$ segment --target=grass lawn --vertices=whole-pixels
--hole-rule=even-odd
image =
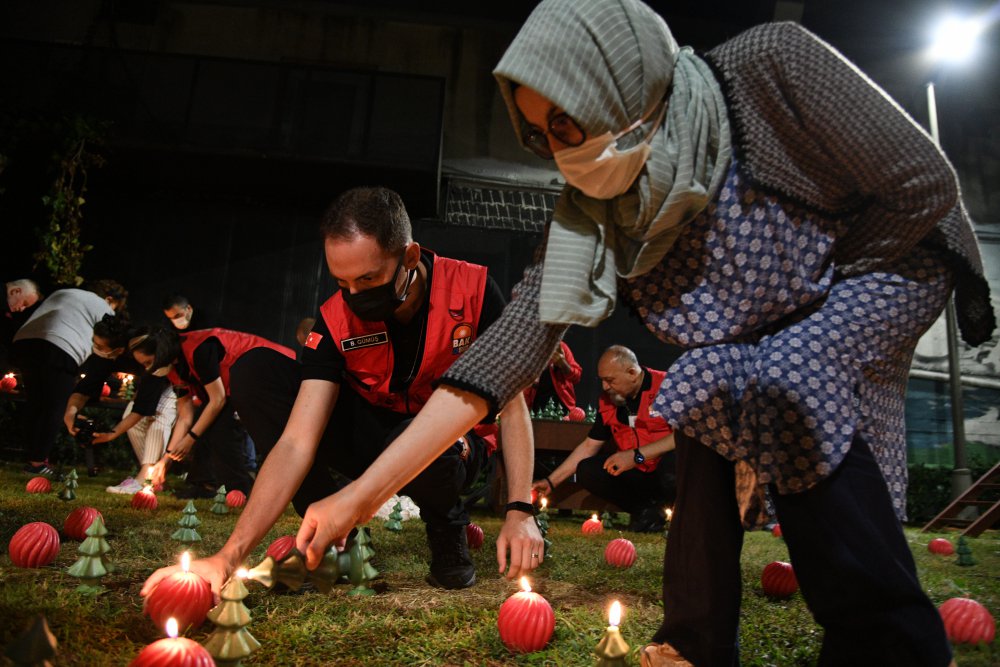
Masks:
[[[550,601],[556,613],[556,631],[546,650],[523,656],[511,655],[501,644],[495,624],[499,606],[517,587],[498,575],[493,544],[502,522],[496,517],[480,513],[473,518],[486,530],[486,546],[474,554],[479,581],[472,589],[457,592],[432,589],[424,581],[429,556],[421,521],[405,521],[402,533],[388,532],[378,520],[371,522],[375,564],[388,590],[374,597],[347,597],[348,586],[339,586],[331,593],[276,594],[252,583],[246,603],[254,617],[249,629],[263,646],[244,665],[540,665],[579,666],[595,664],[592,652],[604,629],[610,600],[619,599],[626,608],[621,633],[636,652],[648,639],[660,623],[660,583],[664,538],[660,535],[624,534],[637,545],[638,561],[630,570],[614,570],[603,562],[603,548],[618,531],[588,538],[579,532],[584,515],[551,518],[552,555],[532,578],[533,587]],[[76,559],[78,542],[64,541],[54,565],[36,570],[14,568],[5,552],[0,561],[0,645],[5,646],[20,634],[33,614],[44,612],[59,643],[57,665],[124,665],[162,633],[142,613],[139,590],[144,579],[158,567],[175,561],[182,547],[171,539],[185,502],[161,493],[159,508],[150,515],[129,508],[129,497],[107,494],[103,487],[120,482],[122,476],[81,477],[75,502],[59,501],[57,483],[52,494],[31,496],[23,491],[28,478],[13,464],[0,464],[0,535],[5,546],[18,528],[31,521],[46,521],[61,531],[66,515],[77,506],[92,505],[103,513],[116,572],[102,580],[107,591],[93,598],[75,593],[78,581],[64,572]],[[815,665],[821,637],[799,593],[784,601],[771,601],[760,592],[760,571],[771,560],[788,560],[784,542],[762,531],[747,535],[743,558],[742,660],[744,665]],[[906,530],[925,587],[936,605],[953,596],[969,595],[1000,616],[1000,539],[995,530],[969,541],[977,566],[956,567],[955,558],[929,555],[925,545],[934,536]],[[209,513],[211,500],[197,501],[202,554],[220,548],[238,516]],[[1000,665],[1000,646],[958,646],[956,652],[961,667]],[[270,539],[297,531],[298,519],[290,509],[251,557],[249,565],[258,564]],[[202,642],[212,625],[208,623],[188,636]]]

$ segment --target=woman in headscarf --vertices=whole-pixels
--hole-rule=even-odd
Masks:
[[[770,491],[806,602],[825,632],[820,664],[948,665],[952,657],[938,613],[921,588],[900,520],[905,514],[906,473],[903,404],[908,369],[917,340],[938,316],[954,288],[961,334],[972,345],[988,340],[995,323],[975,241],[952,167],[926,134],[880,89],[832,48],[794,23],[754,27],[701,57],[678,47],[662,19],[637,0],[544,0],[534,11],[495,70],[520,142],[543,157],[552,156],[567,182],[548,230],[543,260],[530,267],[501,319],[452,366],[419,417],[370,470],[304,521],[298,541],[318,550],[353,523],[335,526],[327,514],[364,518],[463,429],[496,409],[537,376],[569,324],[595,325],[610,314],[619,293],[658,338],[688,350],[669,368],[655,407],[675,428],[679,487],[664,565],[664,622],[642,657],[646,665],[729,665],[737,663],[743,529],[759,524],[764,490]]]

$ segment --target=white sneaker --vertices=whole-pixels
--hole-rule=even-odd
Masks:
[[[106,492],[117,494],[130,495],[134,494],[142,489],[142,484],[132,477],[128,477],[116,486],[110,486],[106,488]]]

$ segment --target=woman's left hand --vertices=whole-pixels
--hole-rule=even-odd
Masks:
[[[544,560],[544,542],[534,518],[531,514],[513,510],[509,512],[496,543],[498,565],[500,574],[506,572],[507,579],[515,579],[529,573]],[[508,551],[509,553],[509,569],[508,566]]]

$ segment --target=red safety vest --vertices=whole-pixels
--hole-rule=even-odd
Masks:
[[[208,329],[185,332],[180,341],[182,354],[186,361],[192,377],[195,381],[201,384],[194,367],[193,360],[194,351],[202,342],[212,337],[219,339],[225,351],[225,356],[219,361],[220,373],[227,397],[230,395],[230,384],[229,375],[232,365],[244,354],[252,349],[262,347],[273,349],[294,360],[296,356],[294,350],[255,335],[221,328]],[[183,386],[185,383],[177,373],[176,369],[172,369],[167,378],[176,386]]]
[[[624,451],[634,449],[658,440],[672,433],[672,429],[662,417],[656,417],[650,414],[650,408],[661,384],[666,375],[664,371],[645,369],[651,376],[651,388],[641,394],[638,412],[635,418],[635,425],[623,424],[618,420],[617,413],[618,407],[611,402],[603,391],[599,400],[599,410],[604,424],[611,429],[613,439],[619,450]],[[650,472],[656,469],[661,458],[649,459],[636,467],[645,472]]]
[[[365,321],[357,317],[347,306],[339,290],[322,305],[320,311],[335,343],[345,358],[347,381],[354,390],[371,403],[402,414],[414,415],[424,406],[433,391],[432,382],[438,379],[477,337],[488,271],[482,266],[430,254],[433,262],[423,353],[417,373],[407,389],[394,392],[389,387],[394,364],[393,349],[385,323]]]

